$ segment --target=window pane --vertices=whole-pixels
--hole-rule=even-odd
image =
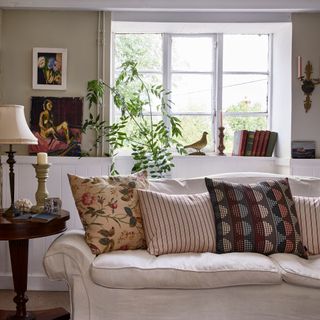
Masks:
[[[267,119],[265,116],[253,117],[238,117],[226,116],[223,120],[223,124],[225,128],[224,133],[225,135],[224,140],[224,144],[226,148],[225,151],[227,153],[231,153],[233,148],[233,142],[234,132],[238,130],[248,130],[252,131],[259,130],[267,130]]]
[[[172,69],[179,71],[212,71],[213,39],[210,37],[172,37]]]
[[[138,62],[138,65],[141,70],[147,70],[162,71],[162,38],[160,34],[115,34],[115,66],[117,70],[122,63],[128,60],[133,60]]]
[[[131,141],[139,141],[139,139],[135,137],[135,132],[137,132],[137,125],[135,121],[129,120],[127,125],[126,128],[123,129],[127,134],[130,138]],[[143,119],[149,123],[149,126],[151,123],[150,116],[144,116],[143,118],[137,119],[138,123],[143,120]],[[158,122],[163,118],[160,116],[152,116],[153,124],[159,123]],[[121,149],[125,150],[129,150],[130,148],[128,143],[125,143],[124,147]],[[115,122],[118,122],[120,118],[120,117],[119,113],[115,118]]]
[[[162,75],[149,73],[147,74],[141,74],[142,78],[143,81],[149,86],[162,84]],[[134,97],[134,93],[137,92],[141,85],[142,84],[138,81],[125,85],[122,92],[126,97],[128,101],[130,97],[131,98]],[[152,112],[156,112],[158,111],[157,107],[160,106],[160,99],[158,99],[155,95],[151,94],[150,95]],[[143,112],[150,112],[150,110],[149,105],[145,105],[143,108]],[[144,96],[140,96],[146,101],[147,101],[147,95],[142,95]],[[116,114],[120,114],[120,110],[116,108],[115,110]]]
[[[268,35],[224,35],[223,40],[223,71],[253,71],[268,72]]]
[[[172,100],[175,104],[171,107],[173,112],[211,112],[212,108],[212,79],[211,75],[179,74],[172,74]]]
[[[267,109],[268,79],[266,75],[223,75],[223,111],[266,111]],[[243,101],[247,102],[250,107],[248,110],[240,110],[239,105]]]
[[[208,141],[208,145],[207,148],[212,148],[213,139],[212,138],[212,119],[208,116],[178,116],[181,121],[182,129],[182,137],[178,140],[184,145],[190,144],[195,142],[201,138],[204,131],[206,131],[209,133],[207,137]],[[191,149],[187,152],[192,152]]]

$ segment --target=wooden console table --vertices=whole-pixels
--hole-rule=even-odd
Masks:
[[[10,218],[6,218],[2,216],[2,210],[0,213],[0,240],[4,240],[9,241],[9,245],[12,271],[14,288],[16,295],[13,299],[16,304],[16,311],[10,311],[0,310],[0,320],[8,319],[13,320],[66,320],[70,319],[70,314],[62,308],[41,311],[27,312],[26,305],[28,298],[25,294],[27,290],[28,268],[28,251],[29,239],[44,237],[60,233],[66,230],[66,222],[69,218],[69,212],[62,210],[57,218],[47,223],[43,223],[26,221],[16,221]]]

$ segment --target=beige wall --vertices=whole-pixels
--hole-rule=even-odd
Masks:
[[[312,95],[312,106],[308,113],[305,113],[303,102],[304,100],[304,95],[301,89],[301,85],[297,78],[297,56],[302,56],[304,67],[309,59],[314,68],[313,78],[320,78],[320,39],[319,35],[320,25],[320,13],[315,13],[311,14],[293,14],[292,17],[293,37],[292,58],[292,140],[316,140],[316,157],[320,157],[320,86],[316,87]]]
[[[3,10],[0,16],[0,48],[1,52],[0,95],[0,103],[24,104],[27,120],[29,121],[30,106],[31,96],[86,96],[86,82],[97,77],[97,57],[98,53],[97,40],[98,12],[68,11],[10,10]],[[314,76],[319,78],[320,62],[320,43],[318,33],[320,26],[320,14],[306,14],[292,14],[292,117],[291,136],[293,140],[316,140],[318,152],[316,157],[320,157],[320,86],[316,88],[312,96],[313,101],[311,110],[306,114],[303,105],[304,96],[300,88],[300,84],[296,77],[296,56],[301,55],[306,63],[308,59],[313,63],[315,69]],[[33,47],[47,47],[68,48],[67,91],[32,90],[32,51]],[[107,14],[105,34],[106,51],[105,67],[106,81],[109,82],[110,72],[110,37],[111,23],[110,14]],[[84,150],[91,143],[90,137],[84,135]],[[23,147],[18,150],[20,154],[27,154],[27,149]],[[278,150],[278,155],[286,157],[290,147],[286,147],[284,156]],[[86,101],[84,107],[84,117],[88,114]],[[290,131],[288,133],[284,140],[290,140]],[[291,124],[286,124],[288,132]],[[276,124],[278,120],[274,119],[272,123]],[[108,118],[108,108],[105,116]],[[287,114],[290,120],[290,110]]]
[[[71,97],[75,96],[85,97],[87,81],[97,77],[97,42],[98,12],[69,11],[3,10],[2,18],[1,79],[0,94],[0,103],[6,103],[21,104],[25,106],[25,112],[28,122],[30,112],[31,96],[54,96],[61,97],[66,96]],[[32,90],[32,49],[35,47],[64,48],[68,49],[67,82],[67,87],[66,91],[48,90]],[[20,147],[19,154],[27,153],[26,147]],[[90,143],[90,139],[84,136],[84,147]],[[110,36],[110,17],[106,34]],[[84,114],[87,115],[87,105],[85,101]],[[109,61],[106,61],[107,71],[109,73]]]

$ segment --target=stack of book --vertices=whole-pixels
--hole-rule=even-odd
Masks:
[[[57,215],[44,212],[36,214],[28,213],[20,215],[17,216],[13,218],[13,220],[18,221],[24,222],[28,221],[33,222],[37,222],[46,223],[51,221],[52,220],[57,218],[58,217]]]
[[[237,156],[256,156],[271,157],[273,153],[277,139],[278,134],[275,132],[267,130],[259,130],[253,131],[243,130],[239,130],[234,132],[233,150],[232,155]]]

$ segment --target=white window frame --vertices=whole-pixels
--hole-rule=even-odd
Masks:
[[[272,65],[272,52],[273,34],[268,33],[268,49],[268,69],[266,72],[262,72],[247,71],[249,72],[241,71],[228,71],[224,72],[222,66],[220,67],[218,76],[222,78],[217,81],[221,82],[221,86],[222,88],[223,76],[229,74],[236,75],[266,75],[268,83],[267,93],[266,100],[267,98],[266,105],[266,111],[256,112],[224,112],[224,117],[254,117],[265,116],[267,124],[267,129],[270,129],[271,125],[271,118],[272,118],[270,113],[272,108],[272,101],[271,97],[272,89],[272,79],[271,75]],[[220,102],[217,109],[218,115],[222,110],[222,102],[223,88],[217,92],[222,96],[218,98]],[[223,44],[221,47],[220,42],[223,41],[223,36],[220,40],[218,47],[223,49]],[[219,63],[223,64],[223,59],[220,59]],[[220,53],[223,54],[223,52]]]
[[[272,101],[271,97],[272,91],[272,50],[273,38],[271,33],[266,33],[269,37],[268,54],[269,52],[268,71],[264,72],[254,72],[250,71],[234,72],[223,72],[223,35],[229,33],[169,33],[151,32],[162,35],[162,72],[145,70],[139,70],[145,74],[158,74],[162,75],[163,85],[166,90],[170,91],[172,86],[171,78],[173,74],[210,74],[212,78],[212,95],[211,112],[181,112],[171,113],[172,115],[183,116],[201,115],[202,116],[210,116],[212,121],[211,131],[212,137],[212,144],[207,151],[217,151],[218,143],[218,136],[219,132],[218,127],[221,126],[220,119],[220,113],[222,113],[223,79],[223,74],[253,74],[266,75],[268,78],[268,87],[267,94],[266,111],[262,112],[227,112],[223,113],[223,117],[239,117],[262,116],[266,117],[268,130],[271,126],[271,119]],[[212,64],[212,72],[200,71],[186,71],[172,70],[172,64],[171,49],[173,37],[213,37]],[[114,47],[116,34],[130,34],[130,32],[117,32],[112,34],[113,49],[112,62],[113,77],[116,73],[114,60],[115,54]],[[251,32],[247,34],[258,34],[260,33]],[[163,120],[169,125],[167,119]],[[116,118],[112,116],[112,122]],[[144,33],[142,32],[131,32],[134,33]],[[113,115],[115,114],[113,109]]]

